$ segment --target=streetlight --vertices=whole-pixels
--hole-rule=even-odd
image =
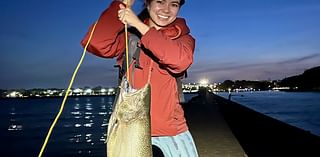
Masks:
[[[209,80],[205,78],[201,79],[199,82],[200,86],[206,86],[204,87],[208,86],[209,82]]]

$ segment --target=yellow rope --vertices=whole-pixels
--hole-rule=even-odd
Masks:
[[[96,22],[93,27],[88,40],[83,51],[82,56],[74,72],[70,82],[68,88],[66,92],[62,103],[60,109],[49,130],[46,137],[41,149],[40,153],[39,153],[38,157],[41,157],[43,153],[49,139],[51,135],[52,131],[58,120],[64,108],[64,106],[68,96],[73,83],[76,75],[80,66],[82,63],[86,53],[86,51],[91,39],[96,26],[97,22]]]
[[[127,79],[130,84],[130,80],[129,65],[129,59],[128,44],[128,32],[127,28],[128,28],[127,24],[125,24],[125,45],[126,53],[125,51],[126,55],[126,67],[127,71],[126,69],[127,73],[126,71],[127,75]]]
[[[126,55],[126,67],[127,71],[126,69],[127,73],[126,71],[127,75],[127,79],[130,84],[130,80],[129,65],[129,55],[128,40],[128,25],[129,24],[125,23],[125,49],[126,53],[125,51]],[[129,8],[130,8],[131,1],[130,0],[126,0],[126,7]]]

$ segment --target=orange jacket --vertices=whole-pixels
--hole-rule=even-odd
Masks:
[[[185,20],[181,18],[177,18],[173,23],[166,27],[159,30],[151,27],[146,34],[141,37],[141,49],[139,61],[141,68],[135,68],[132,86],[137,89],[142,88],[147,82],[151,60],[152,57],[154,63],[152,64],[151,81],[151,130],[152,136],[173,136],[188,130],[183,110],[179,102],[176,80],[174,76],[179,76],[193,63],[193,55],[195,44],[195,40],[189,33],[189,29],[186,25]],[[100,57],[109,58],[117,57],[117,61],[120,66],[122,63],[123,53],[125,49],[124,25],[118,20],[117,12],[119,8],[120,1],[113,1],[109,7],[104,11],[100,17],[91,41],[88,47],[88,51]],[[84,46],[88,40],[89,34],[92,28],[92,26],[80,44]]]

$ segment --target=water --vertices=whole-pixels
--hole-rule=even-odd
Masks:
[[[106,149],[104,144],[106,135],[107,123],[111,113],[112,103],[115,97],[111,96],[104,96],[102,97],[85,97],[69,98],[66,104],[63,112],[53,131],[43,156],[49,157],[66,156],[81,156],[104,157]],[[48,130],[55,117],[59,110],[63,98],[43,98],[41,99],[0,99],[0,120],[1,156],[6,157],[37,156],[43,143]],[[263,91],[259,92],[250,92],[232,93],[231,99],[257,111],[303,129],[308,130],[312,133],[320,136],[320,93],[279,92],[271,91]],[[197,94],[186,94],[187,101]],[[229,93],[217,93],[219,95],[227,98]]]
[[[114,97],[80,97],[76,98],[69,98],[61,117],[55,127],[46,149],[44,156],[105,156],[105,146],[104,142],[105,138],[105,133],[107,125],[107,119],[109,118],[112,104]],[[0,113],[1,117],[1,135],[6,136],[1,139],[1,147],[4,148],[5,156],[37,156],[39,152],[45,137],[50,126],[60,107],[63,98],[44,98],[42,99],[20,99],[2,100],[0,101],[1,107]]]
[[[107,125],[111,112],[114,96],[103,96],[99,97],[85,97],[69,98],[65,105],[65,108],[52,133],[43,156],[49,157],[72,156],[80,156],[105,157],[106,148],[105,143]],[[40,150],[50,126],[59,110],[63,98],[42,98],[40,99],[0,99],[0,104],[1,108],[0,113],[0,130],[1,146],[0,148],[2,157],[38,156]],[[187,101],[197,94],[189,94],[185,97]]]
[[[313,134],[320,136],[320,92],[293,92],[271,91],[259,91],[257,92],[247,92],[231,93],[231,100],[239,103],[254,110],[297,127],[309,131]],[[229,93],[223,92],[217,94],[223,97],[228,98]]]

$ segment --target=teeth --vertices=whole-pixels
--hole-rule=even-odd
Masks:
[[[165,18],[166,19],[170,17],[167,16],[157,15],[161,18]]]

